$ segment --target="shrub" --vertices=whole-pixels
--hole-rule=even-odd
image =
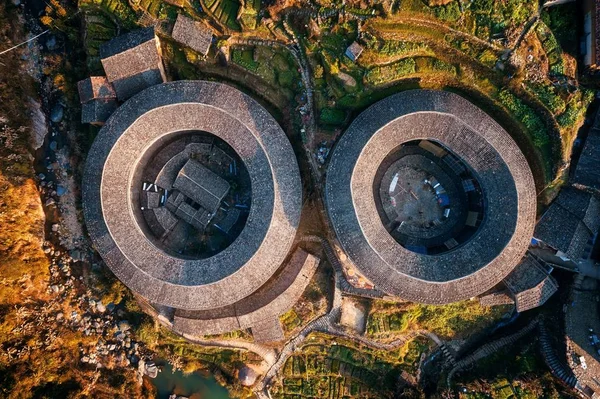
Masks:
[[[418,53],[424,53],[429,55],[433,55],[433,51],[425,44],[406,41],[400,41],[391,40],[385,41],[379,46],[378,52],[384,55],[391,56],[405,56],[412,55]]]
[[[488,49],[485,49],[478,57],[479,61],[487,66],[492,67],[494,66],[497,60],[497,58],[496,54],[492,51]]]
[[[588,107],[593,100],[594,96],[593,90],[583,89],[573,95],[573,96],[567,105],[565,111],[556,119],[560,127],[565,128],[573,127],[583,118]]]
[[[282,71],[278,73],[278,81],[281,86],[285,87],[292,88],[294,84],[296,75],[292,72],[292,71],[288,70],[286,71]]]
[[[345,120],[346,115],[344,111],[328,108],[326,108],[321,111],[319,122],[323,124],[335,125],[343,123]]]
[[[570,4],[567,4],[546,8],[542,11],[541,17],[542,21],[548,26],[559,41],[563,43],[570,40],[573,40],[573,32],[577,32],[577,8],[574,3]]]
[[[535,31],[538,38],[539,39],[546,54],[550,65],[550,72],[556,75],[560,75],[564,74],[564,63],[562,57],[562,50],[555,37],[550,30],[544,23],[540,21],[536,24]]]
[[[529,87],[541,102],[555,115],[559,114],[564,111],[566,105],[564,101],[561,97],[557,92],[556,88],[550,85],[538,83],[534,83],[529,85]]]
[[[317,65],[313,70],[315,79],[322,79],[323,77],[324,70],[322,66],[321,65]]]
[[[322,57],[323,65],[328,74],[333,75],[337,75],[339,72],[339,61],[335,56],[331,54],[327,51],[323,51],[322,53]]]
[[[549,139],[544,122],[541,119],[534,111],[521,100],[509,91],[506,89],[502,89],[498,95],[500,101],[517,119],[523,123],[530,135],[535,146],[538,147],[542,147],[549,144]]]
[[[447,21],[454,22],[461,18],[461,12],[458,3],[455,1],[443,6],[434,7],[434,12],[437,18]]]
[[[416,73],[416,61],[412,58],[406,58],[389,65],[379,67],[375,67],[368,71],[365,77],[367,82],[375,85],[394,81],[408,75]]]
[[[258,68],[258,63],[254,62],[251,57],[249,58],[245,56],[244,52],[237,49],[232,50],[232,61],[237,64],[253,72],[257,72]]]

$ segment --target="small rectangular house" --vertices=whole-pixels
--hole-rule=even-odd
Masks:
[[[160,43],[155,33],[154,27],[149,27],[131,32],[117,37],[105,43],[100,46],[100,58],[108,80],[114,87],[119,100],[124,101],[141,91],[151,86],[165,82],[166,78],[162,62]]]
[[[105,123],[108,118],[117,108],[117,97],[113,85],[108,81],[106,77],[90,77],[78,82],[78,90],[82,109],[81,122],[85,124],[89,123],[94,125],[101,126]]]
[[[208,54],[213,38],[213,33],[211,29],[202,23],[187,17],[179,13],[172,32],[173,39],[179,42],[197,52],[206,56]]]
[[[348,58],[354,62],[356,62],[363,50],[363,47],[355,41],[346,49],[345,54]]]
[[[229,183],[208,169],[200,163],[194,160],[190,159],[179,172],[175,181],[173,187],[178,190],[193,201],[212,214],[216,212],[221,202],[228,192],[230,188]]]

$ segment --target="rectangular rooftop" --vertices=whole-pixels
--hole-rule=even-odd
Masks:
[[[178,190],[182,193],[205,209],[214,214],[219,207],[220,203],[227,194],[230,188],[229,183],[214,173],[197,161],[190,158],[179,172],[174,183],[174,188]]]

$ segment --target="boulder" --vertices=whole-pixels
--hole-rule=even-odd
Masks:
[[[245,386],[250,386],[254,385],[258,376],[258,373],[253,369],[247,366],[243,366],[239,371],[238,374],[238,378],[241,384]]]
[[[144,374],[151,378],[156,378],[158,374],[158,368],[155,364],[154,362],[147,362],[146,364],[145,362],[145,367]]]
[[[123,332],[124,332],[130,329],[130,324],[125,320],[123,320],[118,323],[118,329]]]

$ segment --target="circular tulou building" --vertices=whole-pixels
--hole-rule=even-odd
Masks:
[[[300,217],[302,189],[298,167],[290,142],[275,120],[252,98],[227,85],[201,81],[178,81],[150,87],[129,100],[116,110],[99,133],[89,153],[84,173],[83,202],[87,228],[97,250],[114,274],[132,290],[146,299],[156,308],[165,307],[176,330],[179,319],[181,333],[207,334],[254,326],[254,320],[274,316],[289,304],[274,304],[277,292],[287,292],[298,283],[294,279],[307,264],[316,268],[316,261],[308,262],[309,255],[290,255]],[[291,285],[270,282],[280,267],[291,259],[301,266],[291,271]],[[273,295],[268,299],[252,297],[265,288]],[[240,313],[255,317],[244,325],[240,320]],[[268,315],[256,312],[268,308]],[[246,307],[241,313],[240,303]]]
[[[411,301],[435,304],[449,303],[477,296],[495,286],[515,268],[527,250],[534,228],[536,213],[536,194],[532,174],[525,157],[507,132],[480,109],[456,94],[441,91],[413,90],[391,96],[371,106],[354,121],[335,146],[327,172],[325,195],[327,211],[338,240],[350,261],[381,291]]]

